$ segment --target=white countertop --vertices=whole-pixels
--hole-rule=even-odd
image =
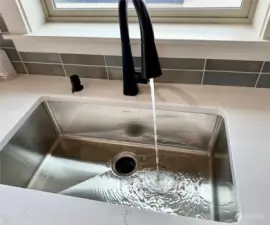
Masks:
[[[270,89],[261,89],[190,85],[168,84],[156,84],[156,96],[157,108],[187,111],[211,112],[219,114],[225,118],[231,158],[233,163],[232,168],[235,174],[237,190],[240,204],[241,216],[240,225],[270,225],[270,178],[269,174],[270,168]],[[87,225],[91,224],[100,225],[114,224],[119,225],[136,225],[141,224],[154,225],[158,224],[175,225],[217,225],[222,223],[179,216],[175,216],[105,203],[42,192],[0,185],[0,225]],[[70,84],[67,78],[44,76],[20,76],[13,80],[6,82],[0,82],[0,149],[2,149],[35,107],[42,101],[48,99],[99,102],[136,107],[140,105],[151,108],[150,89],[146,86],[140,87],[140,94],[135,97],[127,97],[122,95],[122,81],[95,80],[83,79],[84,91],[72,95]]]

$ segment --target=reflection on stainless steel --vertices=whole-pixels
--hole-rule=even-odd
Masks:
[[[131,108],[101,105],[96,105],[77,103],[55,102],[49,102],[50,107],[53,112],[62,134],[79,135],[85,137],[93,137],[117,140],[143,143],[154,144],[152,111],[148,109]],[[190,148],[200,150],[207,150],[210,139],[217,119],[216,115],[199,114],[171,111],[157,110],[156,114],[157,118],[158,136],[158,141],[160,145]],[[131,130],[137,135],[131,135]]]
[[[0,153],[0,180],[2,184],[6,184],[14,186],[26,186],[37,169],[48,151],[54,143],[57,138],[57,134],[52,126],[49,118],[46,112],[44,105],[40,105],[23,125]]]
[[[154,149],[152,115],[150,110],[111,106],[62,102],[46,102],[50,106],[45,108],[45,103],[39,106],[0,153],[1,177],[1,184],[16,186],[101,201],[171,214],[230,223],[238,220],[239,211],[233,182],[224,123],[222,117],[215,115],[188,113],[172,111],[157,110],[160,166],[161,172],[157,175]],[[136,155],[138,164],[135,173],[128,176],[119,176],[114,174],[112,170],[112,163],[116,156],[124,151]],[[55,131],[55,127],[59,128],[59,134]]]

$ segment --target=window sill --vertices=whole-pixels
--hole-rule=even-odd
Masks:
[[[167,57],[213,58],[230,59],[261,60],[270,60],[270,41],[261,41],[252,25],[189,24],[154,24],[154,29],[159,56]],[[76,53],[81,54],[121,55],[121,51],[119,27],[118,23],[46,23],[34,32],[23,35],[3,35],[7,39],[13,39],[18,51],[43,52]],[[140,32],[138,24],[132,23],[129,27],[133,51],[134,56],[140,55]]]

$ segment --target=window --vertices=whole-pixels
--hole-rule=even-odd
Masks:
[[[211,22],[222,22],[224,18],[233,20],[247,20],[251,19],[253,10],[256,4],[256,0],[145,0],[146,3],[151,15],[152,20],[171,21],[179,21],[179,19],[183,21],[188,21],[191,19],[196,20],[200,22],[212,20]],[[44,0],[47,11],[49,21],[68,21],[72,20],[77,21],[91,20],[102,21],[111,21],[117,19],[117,8],[118,0]],[[135,17],[136,15],[132,4],[129,4],[129,14],[130,18]]]

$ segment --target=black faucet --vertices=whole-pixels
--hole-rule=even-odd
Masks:
[[[161,69],[155,44],[154,34],[151,22],[146,6],[142,0],[132,0],[137,13],[139,22],[141,37],[141,73],[135,72],[130,42],[129,32],[128,30],[127,7],[127,0],[119,0],[118,11],[119,9],[119,20],[121,37],[122,49],[122,55],[123,77],[123,91],[124,95],[131,96],[136,96],[138,93],[138,83],[147,83],[150,78],[154,78],[162,75]]]

